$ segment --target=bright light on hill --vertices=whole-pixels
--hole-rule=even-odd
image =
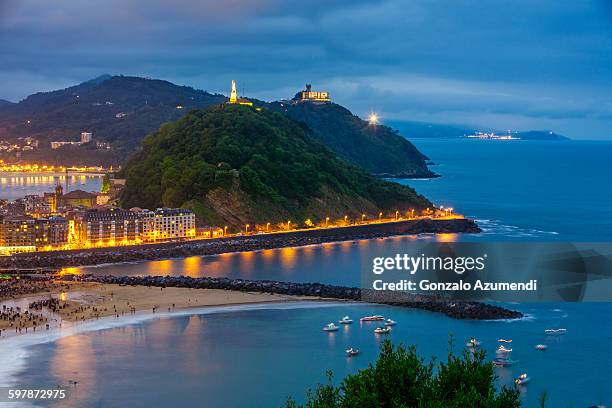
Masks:
[[[379,117],[378,114],[374,113],[371,113],[369,116],[368,120],[370,125],[377,125],[379,121]]]

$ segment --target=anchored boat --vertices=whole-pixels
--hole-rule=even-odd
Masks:
[[[375,335],[376,334],[387,334],[391,332],[391,328],[389,327],[379,327],[374,330]]]
[[[481,342],[476,339],[477,338],[472,337],[466,345],[466,346],[471,348],[475,348],[481,345]]]
[[[525,373],[524,373],[515,379],[515,384],[521,386],[519,385],[524,385],[528,383],[531,380],[529,376]]]
[[[364,322],[375,321],[383,321],[384,319],[384,317],[380,315],[374,315],[370,316],[366,316],[361,318],[360,321]]]
[[[324,327],[323,330],[323,331],[327,332],[331,332],[338,331],[339,327],[337,326],[333,323],[330,323]]]
[[[338,322],[341,324],[352,324],[353,322],[353,320],[348,317],[350,316],[345,316]]]
[[[497,350],[498,353],[502,353],[503,354],[512,352],[512,350],[511,348],[507,349],[502,344]]]

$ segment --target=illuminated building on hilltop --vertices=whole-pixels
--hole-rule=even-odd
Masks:
[[[80,139],[80,143],[83,144],[90,143],[92,140],[92,133],[90,132],[81,132]]]
[[[253,103],[249,100],[245,98],[242,98],[238,97],[237,93],[236,84],[235,80],[232,80],[232,86],[230,95],[229,104],[236,104],[249,106],[253,106]]]
[[[330,96],[327,91],[312,91],[312,87],[311,84],[306,84],[305,89],[297,93],[292,100],[295,103],[309,102],[314,103],[326,103],[331,102]]]

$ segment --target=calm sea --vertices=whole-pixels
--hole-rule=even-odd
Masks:
[[[533,381],[521,390],[524,406],[536,406],[538,396],[546,390],[550,407],[585,407],[592,404],[612,404],[612,380],[606,371],[612,363],[612,327],[607,323],[612,307],[608,304],[509,304],[529,316],[514,322],[478,322],[454,320],[434,313],[371,305],[260,308],[210,314],[190,312],[179,316],[165,316],[120,327],[100,329],[42,342],[24,349],[27,355],[12,373],[5,370],[0,381],[36,385],[65,385],[74,380],[72,406],[115,407],[215,406],[222,407],[279,406],[289,394],[302,400],[305,389],[324,379],[325,370],[332,369],[338,378],[365,366],[376,357],[378,340],[371,331],[376,326],[356,323],[331,336],[320,331],[323,325],[347,314],[356,319],[366,314],[381,313],[400,322],[391,335],[393,341],[416,345],[423,356],[445,357],[450,332],[460,349],[471,335],[482,339],[484,348],[492,353],[499,338],[512,338],[513,357],[518,365],[497,371],[500,384],[510,383],[514,377],[526,371]],[[449,205],[478,220],[486,233],[470,239],[552,241],[609,241],[612,237],[612,189],[608,186],[612,171],[607,161],[612,155],[612,142],[567,142],[559,143],[479,141],[416,140],[416,145],[439,165],[433,168],[444,176],[440,179],[406,181],[438,204]],[[184,274],[194,276],[226,276],[358,284],[361,256],[381,246],[401,246],[404,238],[387,239],[311,247],[85,268],[85,272],[127,274]],[[568,333],[560,337],[545,337],[542,331],[552,327],[567,327]],[[343,355],[348,345],[362,349],[362,354],[350,360]],[[542,342],[550,347],[543,353],[533,347]]]
[[[30,173],[0,172],[0,199],[7,199],[12,200],[33,194],[41,195],[45,192],[52,192],[59,182],[64,188],[64,192],[80,189],[87,191],[100,191],[102,177],[97,176],[83,175],[57,175],[38,173]]]

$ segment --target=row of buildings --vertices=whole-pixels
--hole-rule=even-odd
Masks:
[[[0,251],[4,254],[50,249],[67,249],[100,246],[131,245],[142,243],[188,239],[196,237],[195,214],[189,209],[172,209],[160,208],[155,210],[108,208],[96,208],[94,209],[81,209],[69,211],[63,215],[55,215],[48,217],[36,217],[29,215],[3,216],[0,222]]]

